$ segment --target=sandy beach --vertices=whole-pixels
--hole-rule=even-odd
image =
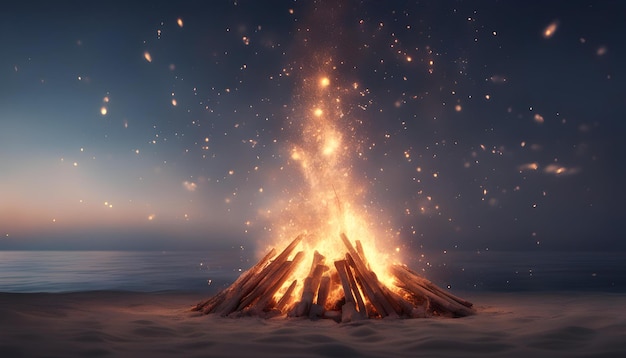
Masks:
[[[503,357],[613,357],[626,355],[626,293],[536,293],[462,293],[474,303],[479,313],[475,316],[457,319],[433,319],[372,320],[341,324],[326,320],[315,321],[279,318],[268,320],[256,318],[232,319],[190,312],[189,308],[203,298],[196,293],[143,293],[95,291],[87,292],[51,294],[0,294],[0,357],[73,357],[96,356],[135,357],[139,356],[162,357],[386,357]]]

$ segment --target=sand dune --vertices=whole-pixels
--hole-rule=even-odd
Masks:
[[[278,318],[269,320],[255,318],[235,319],[201,315],[187,311],[189,307],[203,298],[195,294],[172,293],[83,292],[59,294],[0,294],[0,357],[54,357],[97,356],[135,357],[139,356],[162,357],[413,357],[603,357],[626,356],[626,294],[588,293],[462,293],[476,303],[479,315],[457,319],[371,320],[348,324],[339,324],[326,320],[315,321]]]

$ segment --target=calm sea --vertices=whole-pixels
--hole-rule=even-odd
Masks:
[[[119,290],[145,292],[170,291],[201,292],[212,294],[231,283],[241,272],[256,263],[257,259],[252,252],[238,250],[222,251],[165,252],[143,251],[0,251],[0,292],[62,292],[108,290]],[[406,263],[440,286],[462,291],[521,291],[550,290],[626,292],[626,253],[518,252],[451,252],[445,253],[432,253]]]

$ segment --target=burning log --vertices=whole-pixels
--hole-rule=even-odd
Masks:
[[[355,248],[345,235],[341,233],[340,238],[346,248],[345,259],[334,260],[334,270],[325,264],[326,258],[315,250],[308,275],[303,281],[293,275],[303,263],[305,252],[299,251],[290,259],[291,255],[302,240],[302,236],[298,236],[276,257],[276,250],[272,249],[255,265],[243,274],[230,286],[212,297],[197,304],[192,310],[228,316],[255,315],[268,318],[283,315],[291,317],[327,318],[342,322],[375,317],[397,317],[414,318],[435,315],[458,317],[474,314],[472,303],[447,292],[403,265],[394,264],[389,266],[389,272],[395,279],[394,285],[386,285],[379,281],[375,272],[370,269],[361,244],[357,239]],[[298,302],[293,302],[295,297],[301,298]]]
[[[336,268],[341,280],[345,298],[345,303],[342,307],[342,322],[368,318],[368,314],[364,302],[351,271],[349,268],[346,260],[335,261]],[[358,313],[357,309],[358,306]]]
[[[472,303],[456,297],[442,290],[427,280],[418,275],[403,265],[391,265],[391,271],[398,280],[398,286],[403,288],[414,296],[423,297],[435,308],[435,312],[439,312],[457,317],[461,317],[473,314]]]
[[[201,310],[206,314],[214,312],[214,309],[225,301],[231,301],[236,294],[239,288],[246,284],[252,277],[257,276],[260,271],[262,270],[275,254],[276,250],[273,248],[254,266],[252,268],[245,272],[230,286],[216,295],[196,305],[192,310],[198,311]]]
[[[378,312],[382,317],[389,316],[395,316],[396,313],[390,302],[383,295],[377,278],[367,267],[357,252],[348,239],[345,234],[341,233],[341,238],[348,251],[347,257],[349,261],[362,281],[362,285],[364,288],[369,300],[375,307]]]

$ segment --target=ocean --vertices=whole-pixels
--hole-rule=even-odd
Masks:
[[[0,291],[13,293],[107,291],[158,292],[170,291],[212,294],[231,283],[244,271],[258,261],[253,252],[238,249],[209,251],[0,251]],[[501,292],[512,291],[579,291],[626,292],[626,252],[524,252],[462,251],[458,252],[432,252],[405,262],[409,267],[419,272],[439,286],[462,292],[473,291]]]

